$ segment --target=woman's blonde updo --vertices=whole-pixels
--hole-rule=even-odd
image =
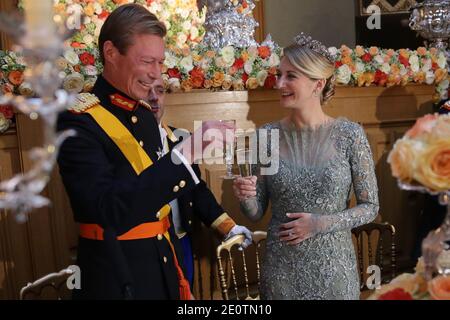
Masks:
[[[333,59],[326,48],[319,41],[313,40],[302,33],[296,37],[293,43],[284,49],[284,55],[294,67],[300,71],[304,75],[313,80],[326,79],[326,83],[321,93],[320,98],[322,105],[326,104],[334,95],[335,91],[335,78],[334,74],[335,70]]]

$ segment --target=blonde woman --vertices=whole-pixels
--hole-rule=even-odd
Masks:
[[[279,169],[277,173],[236,179],[233,186],[235,194],[240,201],[242,212],[252,220],[258,220],[263,216],[270,200],[272,207],[272,216],[268,229],[266,255],[261,274],[261,298],[269,299],[359,299],[359,282],[355,255],[351,237],[351,229],[370,222],[376,217],[379,208],[375,173],[371,151],[362,126],[341,117],[334,119],[324,113],[322,107],[334,95],[334,63],[326,48],[319,42],[302,34],[296,37],[295,42],[286,48],[280,65],[277,86],[280,92],[281,107],[290,109],[290,116],[262,127],[271,135],[276,129],[279,135],[278,146],[267,146],[279,154]],[[357,207],[348,208],[352,185],[357,199]]]

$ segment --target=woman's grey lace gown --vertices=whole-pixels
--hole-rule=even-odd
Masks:
[[[266,246],[266,256],[263,262],[261,273],[261,299],[359,299],[359,282],[354,249],[351,237],[351,229],[370,222],[376,217],[378,210],[378,192],[372,156],[368,142],[362,127],[344,118],[338,118],[315,129],[307,128],[295,129],[292,124],[273,123],[263,126],[274,138],[272,129],[279,129],[279,169],[276,174],[259,176],[257,186],[257,201],[259,216],[265,211],[270,199],[272,207],[272,217],[268,229],[268,236]],[[291,246],[281,242],[278,235],[280,225],[289,221],[285,213],[303,212],[321,215],[319,222],[319,233],[295,246]],[[348,203],[351,196],[352,184],[357,200],[357,207],[348,209]]]

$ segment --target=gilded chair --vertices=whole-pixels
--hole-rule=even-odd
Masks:
[[[253,234],[253,244],[248,247],[244,250],[237,250],[245,239],[243,235],[238,235],[222,243],[217,247],[216,252],[218,268],[218,274],[223,300],[259,300],[260,268],[260,262],[263,251],[262,242],[267,238],[267,233],[262,231],[255,231]]]
[[[386,222],[384,223],[371,223],[352,229],[353,240],[354,240],[360,279],[360,287],[361,291],[365,291],[367,277],[371,275],[367,273],[367,268],[370,266],[378,266],[380,269],[381,282],[386,283],[392,280],[396,275],[396,260],[395,227]],[[388,246],[387,250],[384,249]]]
[[[69,268],[66,268],[60,271],[48,274],[31,283],[29,283],[20,290],[20,300],[62,300],[70,298],[70,292],[67,286],[67,280],[75,271]]]

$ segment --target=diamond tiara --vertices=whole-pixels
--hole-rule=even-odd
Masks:
[[[334,57],[331,55],[326,46],[324,46],[321,42],[317,40],[313,40],[311,36],[308,36],[302,32],[294,38],[294,42],[298,45],[304,47],[306,47],[323,56],[329,60],[330,62],[334,62]]]

